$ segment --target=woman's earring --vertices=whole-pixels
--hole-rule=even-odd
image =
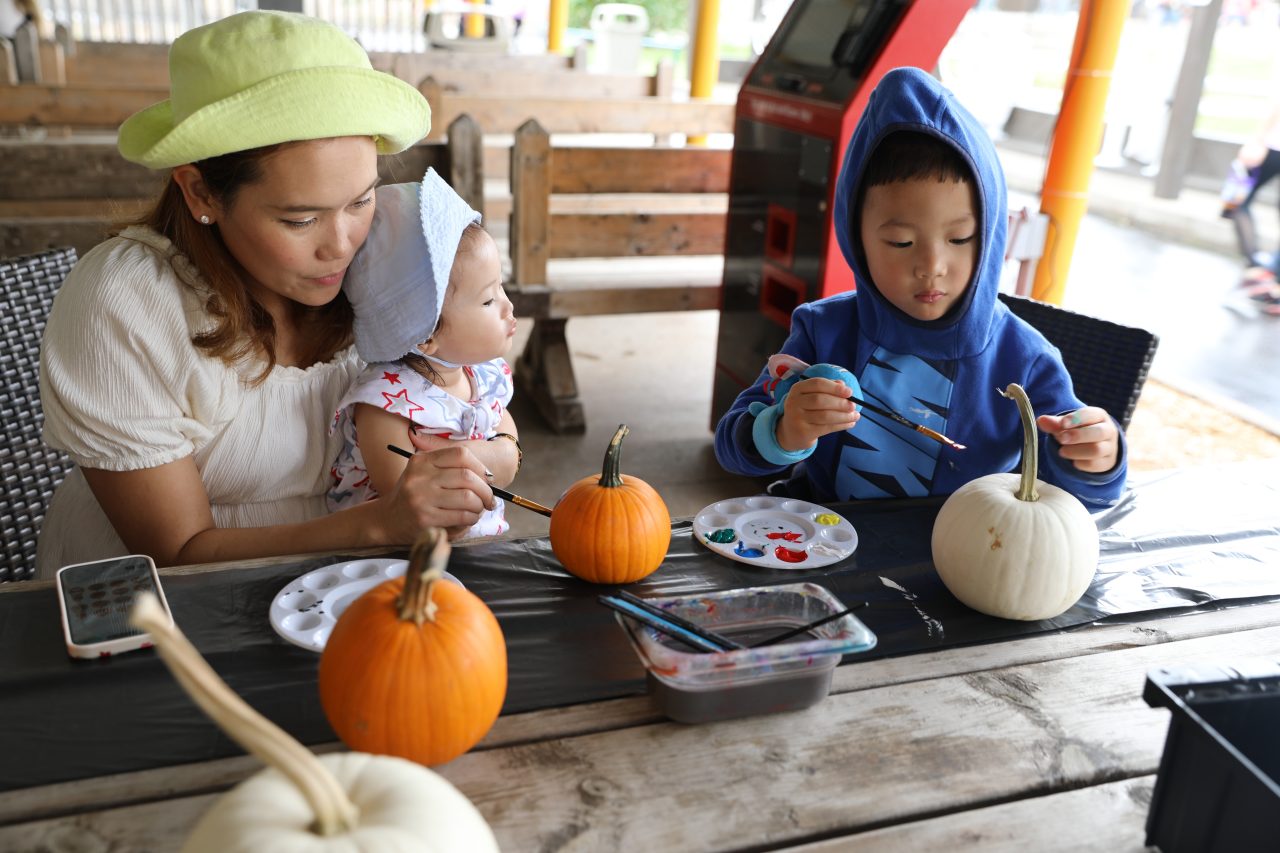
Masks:
[[[200,223],[204,225],[209,225],[212,221],[208,215],[201,215],[199,218]]]

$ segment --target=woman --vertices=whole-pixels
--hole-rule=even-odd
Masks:
[[[397,153],[426,135],[430,108],[414,87],[372,69],[363,49],[334,26],[296,14],[248,11],[190,31],[175,40],[170,52],[171,99],[133,115],[121,126],[118,145],[124,157],[155,169],[173,169],[166,187],[146,218],[88,252],[66,280],[53,306],[42,349],[41,388],[46,443],[67,451],[78,466],[54,495],[40,537],[37,572],[46,578],[61,565],[127,553],[147,553],[163,565],[410,543],[426,524],[464,531],[495,503],[485,476],[513,477],[517,452],[513,442],[456,442],[441,450],[424,443],[391,495],[325,516],[325,486],[338,439],[323,428],[361,364],[352,346],[352,311],[340,289],[347,266],[367,235],[373,212],[378,154]]]

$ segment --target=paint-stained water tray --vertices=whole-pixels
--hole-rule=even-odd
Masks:
[[[847,608],[825,588],[809,583],[766,586],[686,596],[645,599],[656,606],[734,639],[749,648],[717,653],[693,652],[677,642],[620,614],[615,614],[648,672],[650,689],[662,713],[679,722],[695,723],[801,709],[817,703],[828,694],[833,670],[843,655],[865,651],[875,646],[876,636],[852,613],[813,629],[810,633],[775,644],[751,649],[752,645]]]

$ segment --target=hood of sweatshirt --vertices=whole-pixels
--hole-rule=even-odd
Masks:
[[[896,68],[887,73],[873,91],[848,146],[837,182],[834,206],[835,229],[841,250],[855,275],[858,293],[858,320],[861,333],[876,344],[894,352],[911,353],[925,359],[949,360],[975,355],[987,347],[997,315],[1005,312],[997,297],[1007,232],[1007,190],[995,148],[981,124],[934,78],[918,68]],[[954,147],[970,167],[977,206],[979,245],[973,278],[961,300],[947,316],[933,321],[916,320],[894,306],[878,291],[869,274],[859,234],[859,211],[855,209],[860,193],[864,167],[876,146],[889,134],[899,131],[913,131],[931,135]]]

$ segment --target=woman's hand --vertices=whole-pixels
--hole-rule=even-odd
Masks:
[[[385,497],[387,534],[392,543],[411,543],[425,526],[445,527],[452,539],[460,536],[477,521],[483,512],[494,507],[494,497],[486,481],[486,469],[479,459],[466,448],[446,439],[449,446],[434,450],[416,452],[407,463],[403,474],[392,491]]]
[[[1061,416],[1042,415],[1037,418],[1037,424],[1040,430],[1055,438],[1061,447],[1059,453],[1062,458],[1070,460],[1078,470],[1099,474],[1115,468],[1119,451],[1119,432],[1115,423],[1105,410],[1097,407],[1085,407]]]
[[[793,452],[810,447],[816,440],[825,435],[850,429],[856,424],[860,416],[850,398],[852,391],[842,382],[816,376],[796,383],[787,394],[783,403],[783,415],[777,422],[775,436],[781,449]]]

